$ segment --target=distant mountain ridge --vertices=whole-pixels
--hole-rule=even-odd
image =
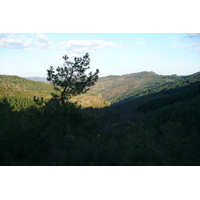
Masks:
[[[156,87],[167,83],[172,82],[184,76],[170,75],[159,75],[152,71],[148,72],[149,71],[143,71],[141,72],[133,73],[122,75],[111,75],[104,77],[100,77],[95,85],[89,90],[88,94],[95,95],[101,94],[100,95],[106,100],[112,103],[115,103],[130,97],[137,95],[142,95],[143,91],[150,90]],[[43,77],[26,77],[26,79],[48,83],[50,83]]]
[[[23,77],[30,80],[43,82],[48,83],[47,79],[43,77],[33,76],[35,77]]]
[[[199,72],[192,75],[184,76],[177,76],[176,74],[170,75],[159,75],[154,72],[143,71],[141,72],[122,75],[112,75],[104,77],[100,77],[95,85],[91,87],[91,88],[86,95],[84,95],[84,98],[88,98],[86,96],[90,96],[90,98],[100,95],[102,99],[112,104],[135,98],[141,97],[148,94],[154,93],[160,90],[167,85],[175,82],[184,78],[194,76],[199,74]],[[15,76],[11,76],[1,75],[0,80],[0,96],[3,96],[2,93],[11,96],[15,96],[23,93],[22,97],[23,96],[27,96],[34,95],[42,97],[42,95],[47,96],[50,98],[50,94],[54,91],[52,84],[47,84],[46,78],[42,77],[29,77],[23,78]],[[7,81],[9,87],[4,87]]]
[[[153,76],[151,77],[156,76],[165,76],[163,75],[159,75],[152,71],[141,71],[143,72],[129,73],[131,74],[117,75],[110,75],[102,77],[99,77],[99,80],[103,79],[101,80],[112,78],[132,78],[143,77],[147,76],[148,77]],[[44,77],[34,76],[32,77],[23,77],[21,78],[25,78],[30,80],[43,82],[48,83],[47,79]],[[172,75],[166,75],[169,76],[177,76],[174,74]]]
[[[115,103],[130,97],[134,96],[143,95],[144,92],[149,91],[161,85],[173,82],[184,76],[178,76],[174,74],[172,75],[159,75],[154,72],[150,71],[152,72],[143,71],[143,72],[134,73],[118,76],[111,76],[103,77],[99,78],[99,79],[95,86],[93,86],[89,92],[92,93],[96,93],[100,94],[108,101]]]
[[[176,93],[177,97],[176,101],[180,101],[180,98],[178,95],[180,96],[182,95],[181,99],[182,98],[185,99],[189,98],[189,95],[185,92],[187,91],[192,92],[192,90],[196,91],[195,90],[195,88],[200,86],[200,72],[198,72],[191,75],[186,76],[182,76],[180,77],[174,81],[165,83],[166,84],[158,84],[150,90],[145,90],[141,93],[137,94],[138,91],[135,92],[135,95],[133,95],[118,102],[112,104],[113,107],[117,109],[122,113],[132,113],[138,106],[146,103],[150,101],[157,102],[154,100],[158,99],[171,98],[171,94],[172,96]],[[196,92],[200,94],[200,89],[199,92],[197,90]],[[179,95],[180,92],[181,94],[181,95]]]

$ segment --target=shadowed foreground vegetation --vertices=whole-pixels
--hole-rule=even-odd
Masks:
[[[90,107],[84,108],[74,102],[69,102],[63,106],[59,101],[53,99],[47,100],[28,98],[2,97],[0,103],[0,165],[21,165],[25,166],[40,165],[72,166],[76,165],[83,166],[89,166],[93,165],[100,166],[124,166],[137,165],[141,166],[152,165],[157,166],[170,165],[174,166],[179,165],[200,165],[200,73],[195,74],[187,77],[182,77],[169,83],[160,84],[151,88],[151,92],[144,89],[144,95],[135,96],[127,98],[113,105],[105,104],[105,107]]]

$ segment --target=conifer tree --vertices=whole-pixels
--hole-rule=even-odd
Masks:
[[[73,62],[69,61],[67,55],[63,56],[64,62],[65,60],[63,67],[57,67],[55,71],[51,65],[50,67],[47,71],[47,80],[55,86],[55,90],[59,91],[61,95],[55,95],[53,96],[60,99],[62,104],[65,104],[72,96],[76,96],[83,93],[87,92],[90,88],[90,87],[94,85],[98,78],[98,75],[99,71],[97,68],[95,73],[90,72],[87,76],[85,73],[85,71],[90,68],[90,60],[89,55],[87,52],[83,57],[83,58],[79,57],[75,57]]]

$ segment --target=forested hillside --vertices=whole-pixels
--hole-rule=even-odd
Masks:
[[[48,100],[52,98],[52,93],[55,93],[54,87],[52,84],[48,84],[43,82],[30,80],[16,76],[0,75],[0,101],[1,101],[5,98],[7,98],[7,100],[12,106],[14,110],[19,110],[23,108],[29,108],[27,107],[32,106],[36,103],[33,101],[34,97],[39,98],[43,98],[44,100]],[[110,105],[110,103],[104,99],[103,99],[101,95],[91,95],[88,94],[84,95],[80,95],[82,96],[72,98],[72,102],[76,102],[83,107],[89,107],[98,108],[108,106]]]
[[[53,91],[53,86],[50,84],[46,84],[38,81],[34,81],[23,78],[17,76],[1,75],[0,76],[0,98],[5,97],[9,97],[13,96],[23,98],[31,97],[35,96],[47,98],[51,98],[51,95],[50,95],[54,90]]]
[[[163,97],[167,96],[171,99],[171,95],[180,92],[185,92],[185,89],[189,88],[193,88],[196,84],[199,84],[200,78],[200,72],[199,72],[192,75],[178,78],[176,81],[170,82],[163,84],[158,84],[155,86],[150,90],[143,91],[142,95],[135,95],[124,100],[113,104],[112,106],[116,108],[119,108],[121,112],[128,113],[129,111],[131,112],[137,108],[138,106],[151,100],[158,99],[161,97]]]
[[[104,98],[112,103],[115,103],[128,98],[133,97],[140,96],[148,94],[152,90],[158,87],[175,81],[182,77],[180,76],[173,75],[167,76],[159,75],[153,72],[142,72],[138,73],[134,73],[120,76],[110,76],[99,78],[99,79],[96,85],[92,88],[91,87],[90,93],[95,93],[101,94]]]
[[[159,75],[153,72],[147,72],[143,71],[145,72],[134,73],[120,76],[113,76],[101,77],[99,78],[97,83],[89,90],[88,94],[93,95],[102,95],[103,98],[111,103],[115,103],[128,98],[131,97],[141,96],[145,95],[149,93],[154,89],[164,85],[175,81],[182,77],[182,76],[171,75],[167,76]],[[43,78],[35,77],[27,77],[27,79],[36,80],[44,80]]]
[[[24,86],[19,80],[15,82],[14,76],[11,81],[6,81],[5,76],[0,78],[1,93],[2,97],[0,103],[0,165],[68,165],[72,166],[77,165],[86,166],[90,165],[103,166],[116,166],[120,165],[127,166],[137,165],[142,166],[150,165],[159,166],[168,166],[187,165],[200,166],[200,72],[194,74],[189,76],[180,77],[175,75],[167,76],[158,75],[152,72],[140,72],[142,73],[132,74],[121,76],[112,76],[100,78],[96,85],[92,87],[90,93],[78,96],[65,106],[54,99],[47,101],[43,101],[39,97],[35,102],[32,97],[29,104],[21,108],[13,109],[18,103],[12,100],[15,96],[15,89],[10,89],[6,91],[5,87],[19,89],[20,98],[24,97],[28,94],[35,95],[33,88],[29,91],[28,81]],[[35,83],[38,88],[37,94],[51,94]],[[104,106],[98,106],[98,99]],[[103,99],[112,101],[112,105]],[[49,84],[42,83],[50,87],[54,88]],[[76,100],[81,103],[78,104],[74,103]],[[90,106],[92,101],[94,106]],[[82,103],[82,107],[78,106]],[[97,95],[98,91],[100,96]]]

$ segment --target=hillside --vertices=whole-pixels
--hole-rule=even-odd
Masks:
[[[158,109],[162,110],[162,109],[166,110],[160,116],[169,115],[170,109],[176,111],[175,104],[179,109],[181,104],[184,108],[192,106],[193,102],[200,97],[200,72],[199,72],[189,76],[182,77],[173,82],[159,86],[143,94],[143,96],[131,97],[119,102],[112,104],[111,107],[116,110],[121,114],[121,118],[118,119],[119,125],[122,124],[122,121],[125,122],[132,119],[132,118],[140,120],[145,118],[148,113],[152,113],[156,114]],[[117,122],[115,122],[115,129],[118,129]],[[159,116],[157,120],[160,120]],[[170,106],[174,108],[172,109],[170,107]],[[184,114],[187,115],[187,112]]]
[[[178,79],[182,77],[183,76],[169,75],[170,76],[159,75],[153,72],[147,72],[145,71],[143,72],[128,74],[120,76],[114,76],[101,77],[99,78],[97,83],[89,90],[88,94],[93,95],[102,95],[103,98],[108,101],[112,103],[115,103],[133,96],[140,96],[144,95],[153,89],[165,84],[173,82]],[[27,79],[38,81],[47,82],[45,78],[35,77],[27,77]]]
[[[135,109],[140,105],[149,101],[152,100],[163,97],[172,95],[172,93],[180,92],[186,88],[194,87],[192,86],[200,82],[200,72],[197,72],[197,73],[187,76],[180,77],[173,81],[165,83],[166,84],[157,84],[153,87],[151,89],[145,90],[139,95],[134,95],[121,101],[117,102],[112,105],[113,107],[118,108],[123,112],[125,113],[130,112]]]
[[[99,78],[99,79],[95,86],[91,88],[90,93],[99,94],[101,94],[103,98],[104,98],[112,103],[115,103],[133,96],[141,96],[147,93],[153,89],[166,84],[169,83],[173,82],[181,78],[181,76],[171,75],[167,76],[159,75],[153,72],[142,72],[138,73],[134,73],[120,76],[110,76]]]
[[[38,81],[34,81],[23,78],[17,76],[1,75],[0,76],[0,98],[5,97],[10,97],[14,96],[18,98],[18,97],[23,98],[21,97],[26,98],[32,97],[34,96],[47,98],[51,98],[51,95],[50,95],[54,90],[53,91],[53,86],[50,84],[43,83]]]
[[[153,72],[147,72],[145,71],[143,72],[128,74],[120,76],[113,76],[115,75],[110,76],[102,77],[99,78],[97,83],[92,87],[88,93],[93,95],[97,95],[101,94],[103,98],[112,103],[115,103],[130,97],[137,96],[142,96],[144,91],[147,92],[154,88],[164,84],[172,82],[182,77],[183,76],[169,75],[170,76],[159,75]],[[26,78],[31,80],[38,81],[47,82],[45,78],[35,77],[26,77]]]
[[[48,99],[52,98],[52,97],[51,93],[55,93],[54,88],[52,84],[46,83],[43,82],[30,80],[16,76],[2,75],[0,75],[0,99],[7,98],[8,98],[10,103],[12,102],[12,106],[18,105],[17,108],[23,108],[22,104],[26,104],[28,106],[27,102],[32,103],[29,105],[33,105],[33,97],[40,98]],[[70,101],[75,102],[77,101],[79,105],[81,105],[83,108],[88,107],[98,108],[108,106],[110,105],[110,103],[104,99],[102,97],[100,94],[93,95],[89,94],[85,94],[77,97],[73,97]],[[41,80],[39,79],[37,78],[37,80]]]
[[[34,88],[29,92],[27,88],[33,87],[33,81],[30,85],[26,80],[16,77],[1,76],[1,87],[4,92],[3,96],[7,95],[7,99],[0,99],[0,165],[47,166],[129,166],[200,166],[200,72],[188,76],[180,77],[174,75],[168,76],[158,75],[152,72],[142,72],[121,76],[112,76],[100,78],[98,84],[93,89],[92,93],[78,96],[73,101],[78,101],[83,107],[73,104],[62,105],[55,101],[50,101],[40,106],[39,108],[35,106],[33,101],[24,102],[24,98],[13,99],[17,88],[20,92],[21,96],[34,94],[34,91],[40,93],[42,90],[45,95],[46,90],[35,83],[40,90]],[[111,99],[113,103],[109,106],[108,102],[103,99],[101,94],[97,95],[98,90],[104,92],[104,97]],[[106,82],[109,88],[115,88],[109,92],[106,87]],[[22,80],[25,84],[18,84]],[[4,87],[10,88],[7,92]],[[16,106],[17,109],[12,109]],[[41,83],[46,85],[50,84]],[[116,94],[117,98],[113,95]]]

